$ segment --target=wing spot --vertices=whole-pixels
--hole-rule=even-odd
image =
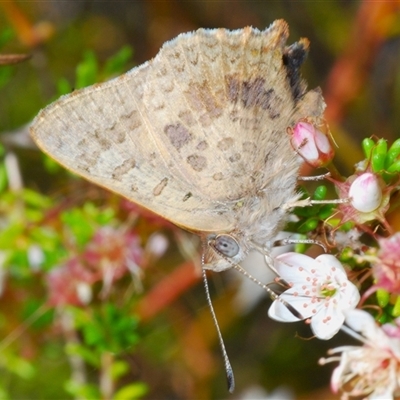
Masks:
[[[165,126],[164,129],[164,133],[166,134],[170,141],[173,146],[178,150],[179,150],[185,145],[189,143],[192,139],[192,135],[188,130],[186,127],[179,123],[175,124],[170,124]]]
[[[115,139],[117,143],[123,143],[126,139],[126,132],[122,131],[120,131],[115,134]]]
[[[153,190],[153,195],[155,196],[159,196],[167,185],[168,183],[168,178],[163,178],[160,182]]]
[[[223,179],[224,177],[222,173],[221,172],[217,172],[219,173],[215,173],[213,176],[213,179],[217,181],[219,181]]]
[[[206,168],[207,164],[207,160],[205,157],[194,154],[187,157],[187,161],[190,166],[197,172],[200,172]]]
[[[239,153],[238,153],[234,154],[235,155],[229,157],[229,161],[232,163],[239,161],[241,158],[241,154]]]
[[[217,146],[220,150],[225,151],[232,147],[234,143],[234,139],[231,137],[227,137],[222,139],[218,142]]]
[[[196,147],[197,150],[201,151],[206,150],[209,146],[207,142],[203,140],[204,141],[200,141]]]
[[[280,112],[283,102],[281,98],[277,96],[273,88],[267,89],[265,87],[266,79],[259,77],[245,81],[240,80],[239,78],[233,75],[227,75],[225,78],[225,83],[229,101],[233,103],[241,102],[244,108],[249,108],[258,107],[268,111],[269,117],[273,119],[280,117]]]
[[[115,168],[112,174],[113,179],[120,181],[121,181],[124,175],[134,168],[135,168],[136,164],[135,160],[133,159],[127,159],[119,166]]]
[[[243,151],[246,152],[251,153],[255,153],[257,148],[256,144],[254,142],[246,141],[242,143],[243,149]]]
[[[223,107],[220,102],[216,95],[215,96],[209,85],[208,81],[204,80],[201,84],[193,81],[189,83],[189,90],[185,93],[189,102],[190,102],[192,109],[199,111],[207,111],[199,118],[204,118],[215,119],[219,117],[223,114]]]
[[[184,202],[191,198],[193,195],[191,192],[187,192],[189,193],[186,193],[182,200]]]
[[[189,110],[185,110],[180,112],[179,111],[178,117],[182,120],[185,125],[189,126],[189,127],[194,125],[196,122],[192,114]]]

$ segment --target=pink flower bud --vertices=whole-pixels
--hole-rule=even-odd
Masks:
[[[329,163],[334,158],[334,151],[328,138],[324,133],[315,128],[312,124],[305,122],[298,122],[293,130],[291,142],[293,146],[304,159],[309,164],[315,167],[320,167]]]
[[[349,196],[351,199],[351,205],[357,210],[361,212],[367,213],[371,212],[375,210],[381,205],[383,196],[382,191],[378,177],[374,173],[366,172],[357,177],[352,183],[349,190]]]

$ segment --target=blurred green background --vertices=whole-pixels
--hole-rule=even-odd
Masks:
[[[3,162],[0,172],[0,222],[3,230],[0,240],[0,399],[130,398],[175,399],[268,398],[275,389],[288,390],[277,398],[328,399],[331,366],[319,367],[317,362],[329,348],[349,343],[349,339],[340,333],[332,341],[304,340],[312,335],[304,324],[278,324],[266,317],[270,300],[264,296],[248,304],[238,299],[237,292],[243,283],[232,273],[210,276],[212,296],[237,382],[236,392],[230,396],[226,389],[223,365],[201,282],[194,271],[199,259],[192,237],[163,221],[63,171],[41,154],[29,140],[27,126],[40,109],[59,96],[80,87],[111,78],[153,57],[164,42],[183,32],[204,28],[224,27],[234,29],[250,25],[262,29],[278,18],[286,19],[290,27],[289,44],[304,36],[311,40],[311,50],[302,72],[311,87],[321,86],[327,103],[326,117],[339,147],[337,158],[344,171],[362,158],[360,144],[362,138],[374,135],[392,140],[399,137],[400,119],[400,2],[339,1],[68,1],[1,1],[0,6],[0,54],[28,54],[30,59],[15,65],[0,65],[0,126]],[[68,272],[57,281],[51,271],[71,266],[76,261],[92,266],[104,259],[136,257],[123,253],[132,238],[137,238],[139,274],[125,272],[107,283],[104,275],[82,279],[89,287],[92,299],[84,302],[82,293],[73,299],[60,299],[59,295],[73,279]],[[111,228],[121,255],[99,254],[109,233],[101,235],[105,228]],[[9,176],[13,167],[22,180],[22,185]],[[395,228],[398,222],[393,215],[391,223]]]

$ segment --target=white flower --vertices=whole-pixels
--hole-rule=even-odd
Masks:
[[[351,204],[356,210],[361,212],[368,213],[373,211],[377,209],[382,203],[383,195],[380,181],[378,176],[370,172],[365,172],[356,178],[352,183],[349,190],[349,196],[351,199]]]
[[[397,398],[400,394],[400,348],[399,327],[391,326],[397,333],[392,337],[376,324],[375,320],[367,312],[360,310],[350,310],[345,313],[347,326],[342,327],[347,333],[363,342],[364,346],[345,346],[336,348],[329,351],[330,355],[341,353],[341,355],[319,360],[321,365],[334,361],[340,361],[339,366],[334,370],[331,380],[331,387],[334,392],[343,391],[343,399],[352,396],[365,396],[369,399],[378,400],[387,400]]]
[[[334,151],[329,139],[328,136],[319,130],[313,125],[304,121],[299,121],[292,131],[291,143],[301,157],[312,166],[319,167],[327,165],[334,157]]]
[[[294,322],[300,319],[293,314],[285,304],[287,303],[296,310],[303,319],[310,319],[311,329],[317,338],[327,340],[334,336],[341,327],[344,321],[344,311],[355,308],[359,301],[360,297],[358,290],[347,278],[346,272],[340,262],[333,255],[322,255],[314,259],[306,255],[295,253],[286,253],[276,257],[274,265],[280,276],[290,285],[289,289],[280,295],[278,299],[274,301],[269,310],[269,316],[273,319],[284,322]]]

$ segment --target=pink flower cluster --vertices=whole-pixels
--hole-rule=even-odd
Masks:
[[[108,292],[112,283],[121,278],[127,273],[138,274],[144,252],[140,246],[140,239],[136,234],[123,228],[117,229],[109,227],[102,227],[96,233],[82,254],[74,256],[68,260],[61,266],[52,270],[47,276],[49,291],[49,302],[52,306],[67,305],[79,305],[86,304],[91,300],[92,294],[92,285],[99,281],[103,283],[103,291]]]

